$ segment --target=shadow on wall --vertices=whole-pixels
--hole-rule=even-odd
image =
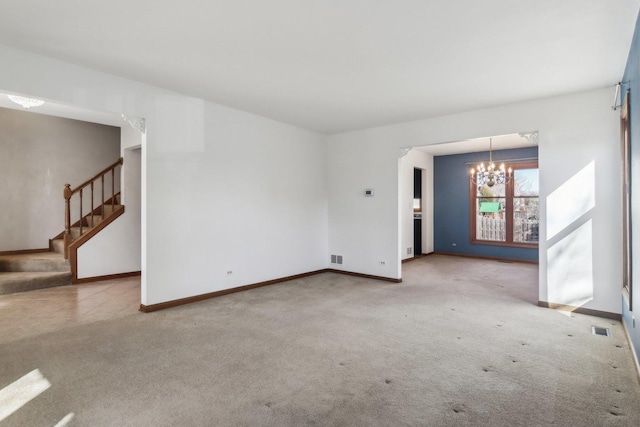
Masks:
[[[592,217],[595,206],[595,161],[592,161],[548,196],[546,201],[547,233],[548,248],[546,253],[547,259],[547,302],[580,307],[594,298]]]

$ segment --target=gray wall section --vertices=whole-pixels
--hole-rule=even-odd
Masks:
[[[630,311],[629,302],[626,297],[622,297],[622,315],[634,347],[636,356],[640,358],[640,208],[640,167],[640,110],[640,18],[636,22],[635,31],[624,75],[622,81],[629,82],[622,88],[623,97],[629,89],[630,103],[630,128],[631,150],[631,193],[632,197],[631,206],[632,234],[631,238],[632,250],[632,302]]]
[[[120,128],[39,114],[25,111],[0,108],[0,251],[47,248],[48,240],[64,230],[64,206],[63,191],[65,182],[73,187],[80,184],[119,158],[120,154]]]

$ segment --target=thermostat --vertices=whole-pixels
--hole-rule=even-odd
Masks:
[[[374,195],[374,190],[372,189],[365,189],[364,192],[365,197],[373,197]]]

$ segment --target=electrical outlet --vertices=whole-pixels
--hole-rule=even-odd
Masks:
[[[233,273],[233,271],[231,270],[229,270],[225,273],[228,275],[232,275]]]
[[[386,266],[386,261],[383,260],[379,262],[379,264],[384,266],[385,264]]]

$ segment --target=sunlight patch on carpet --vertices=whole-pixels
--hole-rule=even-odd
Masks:
[[[46,390],[51,386],[50,382],[46,379],[38,369],[36,369],[27,374],[0,390],[0,422],[8,417],[30,401]]]

